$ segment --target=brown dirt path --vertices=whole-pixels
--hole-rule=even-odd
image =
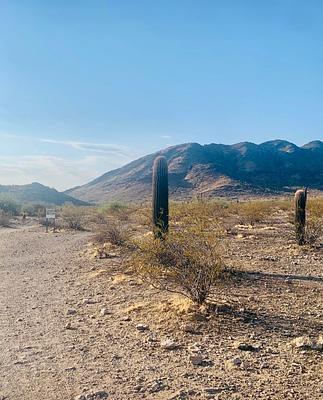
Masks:
[[[237,284],[219,287],[216,300],[223,305],[208,320],[192,318],[195,334],[181,330],[186,315],[174,315],[169,302],[171,297],[142,285],[133,277],[121,274],[118,257],[97,261],[88,259],[82,252],[89,238],[89,233],[44,233],[42,227],[26,227],[15,230],[0,230],[0,400],[71,400],[82,394],[106,390],[112,400],[166,399],[194,399],[243,400],[281,399],[316,400],[322,397],[322,352],[292,350],[288,345],[293,338],[305,334],[316,338],[322,331],[322,281],[276,280],[269,276],[242,277]],[[265,231],[256,237],[248,236],[245,241],[233,239],[228,262],[247,271],[262,271],[284,274],[321,275],[322,253],[289,256],[285,249],[278,251],[281,242],[285,245],[286,239],[272,231]],[[237,340],[258,346],[258,352],[240,351],[234,346]],[[180,347],[172,351],[161,349],[161,342],[165,339],[173,340]],[[201,354],[206,362],[201,365],[193,365],[189,355]],[[141,323],[147,325],[147,330],[139,331],[136,326]],[[264,255],[262,250],[266,244],[269,253]],[[106,308],[106,315],[101,315],[102,308]],[[72,329],[65,329],[69,322]]]

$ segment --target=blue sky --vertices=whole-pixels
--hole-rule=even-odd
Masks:
[[[170,145],[192,141],[202,143],[233,143],[243,141],[261,142],[272,139],[281,138],[301,144],[323,137],[323,2],[291,0],[135,0],[0,0],[0,184],[39,182],[62,189],[84,183],[106,171],[124,164],[137,157]]]

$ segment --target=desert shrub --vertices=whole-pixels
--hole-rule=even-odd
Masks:
[[[9,227],[10,225],[10,218],[8,214],[7,214],[2,210],[0,210],[0,226],[3,227]]]
[[[230,211],[238,218],[239,223],[246,224],[254,225],[254,224],[262,222],[272,214],[274,209],[274,202],[267,200],[254,200],[245,202],[237,203],[232,203],[230,206]]]
[[[128,219],[130,212],[130,208],[128,205],[121,202],[114,201],[114,202],[109,203],[102,206],[98,210],[101,215],[110,216],[112,216],[118,219],[123,221],[128,220]]]
[[[21,210],[21,205],[16,202],[13,200],[4,196],[1,196],[0,199],[0,210],[1,210],[6,214],[14,216],[19,215]]]
[[[85,229],[84,225],[85,219],[85,212],[84,207],[80,207],[69,205],[65,206],[64,205],[60,213],[63,220],[67,227],[67,228],[75,230],[83,230]]]
[[[129,235],[128,231],[125,226],[121,225],[121,224],[114,220],[106,220],[105,223],[100,226],[94,238],[96,242],[101,244],[106,243],[110,243],[117,246],[123,246],[127,244],[129,240]]]
[[[198,304],[203,304],[207,299],[210,294],[212,289],[219,277],[222,267],[222,262],[219,253],[219,244],[215,234],[202,229],[198,230],[194,229],[189,232],[185,230],[177,231],[171,231],[165,240],[156,239],[151,235],[145,237],[135,242],[135,249],[130,255],[126,263],[134,273],[138,274],[141,278],[159,289],[182,294]]]
[[[21,211],[27,215],[31,217],[36,217],[40,218],[45,216],[46,211],[46,207],[44,205],[38,204],[28,204],[30,205],[25,205],[23,206]]]
[[[307,204],[307,219],[306,223],[305,242],[312,245],[318,242],[322,239],[323,235],[323,197],[319,197],[317,198],[309,198]]]

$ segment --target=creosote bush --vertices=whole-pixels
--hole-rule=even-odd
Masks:
[[[10,219],[9,215],[2,210],[0,210],[0,227],[9,227],[10,225]]]
[[[128,266],[145,281],[160,289],[181,294],[189,298],[194,302],[198,304],[203,304],[211,293],[212,287],[216,284],[222,269],[222,262],[219,252],[219,244],[216,235],[212,232],[196,229],[188,231],[184,229],[180,231],[171,231],[164,241],[159,240],[152,235],[143,238],[135,242],[135,249],[130,255],[127,261]]]
[[[80,207],[69,205],[65,206],[64,205],[61,212],[61,216],[63,220],[63,221],[67,228],[75,230],[84,230],[84,224],[85,218],[84,207]]]
[[[117,246],[124,246],[128,243],[129,239],[129,234],[127,229],[121,224],[117,221],[109,219],[105,221],[105,223],[100,225],[96,234],[94,238],[95,242],[102,244],[106,243],[110,243]]]

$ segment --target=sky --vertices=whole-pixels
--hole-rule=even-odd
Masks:
[[[36,181],[62,190],[85,183],[107,171],[118,167],[138,157],[171,145],[189,142],[230,144],[245,141],[258,143],[279,138],[301,145],[323,137],[323,2],[319,0],[57,0],[0,0],[0,184],[23,184]]]

